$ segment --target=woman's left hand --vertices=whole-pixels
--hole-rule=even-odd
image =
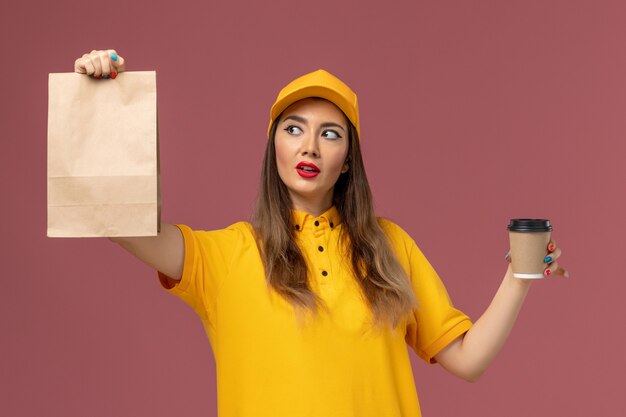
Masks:
[[[559,275],[566,277],[570,277],[568,271],[558,264],[557,260],[561,255],[561,249],[556,246],[555,241],[551,240],[548,245],[548,254],[544,260],[547,264],[547,267],[544,271],[544,276]]]

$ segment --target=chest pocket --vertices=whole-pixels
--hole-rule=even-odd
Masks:
[[[351,276],[342,275],[341,280],[333,283],[333,285],[321,287],[322,296],[328,308],[327,317],[338,330],[354,335],[362,335],[370,332],[373,327],[373,316],[367,302],[361,294],[361,290],[358,284]]]

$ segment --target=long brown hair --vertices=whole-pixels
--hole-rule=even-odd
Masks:
[[[385,234],[381,228],[374,213],[372,196],[363,163],[356,129],[348,120],[349,132],[348,171],[340,176],[334,187],[333,202],[339,213],[342,222],[341,243],[350,250],[353,273],[373,314],[376,324],[388,324],[395,327],[405,315],[410,313],[416,302],[409,280],[396,258]],[[316,314],[320,307],[325,307],[321,299],[310,289],[306,262],[296,242],[292,220],[292,206],[287,187],[279,177],[276,160],[275,139],[277,125],[281,117],[277,117],[271,128],[263,162],[260,188],[253,220],[255,230],[268,284],[297,309],[304,309]]]

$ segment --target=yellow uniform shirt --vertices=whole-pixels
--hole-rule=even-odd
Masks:
[[[291,305],[267,287],[262,263],[250,223],[239,222],[221,231],[192,231],[188,226],[178,225],[184,236],[185,252],[183,276],[178,283],[159,273],[162,285],[190,305],[200,317],[210,340],[216,363],[219,417],[412,417],[421,416],[407,348],[408,343],[423,360],[430,361],[444,347],[471,327],[470,319],[452,306],[445,288],[434,270],[411,238],[398,226],[387,220],[378,220],[390,239],[397,257],[410,278],[419,304],[414,314],[395,329],[379,330],[372,326],[372,316],[351,273],[350,260],[339,249],[338,235],[342,226],[336,209],[333,207],[319,217],[294,210],[294,225],[299,244],[308,263],[311,287],[328,305],[328,312],[321,311],[315,319],[303,325],[297,322]]]

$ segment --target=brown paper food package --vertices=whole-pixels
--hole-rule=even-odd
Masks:
[[[52,237],[89,237],[152,236],[157,235],[160,222],[160,210],[156,76],[155,71],[121,72],[116,79],[98,79],[79,73],[63,73],[49,74],[48,151],[48,223],[47,236]]]

